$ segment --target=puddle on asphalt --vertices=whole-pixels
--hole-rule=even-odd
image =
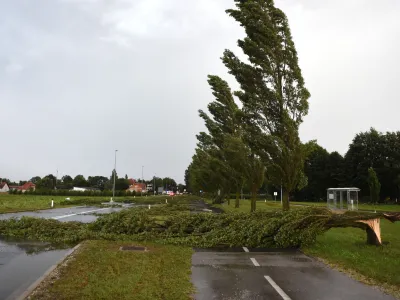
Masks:
[[[70,245],[60,244],[56,245],[49,243],[2,237],[0,235],[0,299],[16,299],[33,283],[39,278],[53,265],[58,263],[68,252],[73,247]]]
[[[36,254],[49,251],[70,249],[76,245],[68,244],[54,244],[47,242],[31,241],[18,238],[0,236],[0,252],[4,252],[7,251],[6,248],[17,250],[19,252],[25,252],[26,255]]]

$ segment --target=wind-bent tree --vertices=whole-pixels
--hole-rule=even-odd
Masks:
[[[222,58],[224,63],[240,85],[241,90],[234,93],[243,104],[243,108],[246,132],[246,141],[254,153],[262,159],[267,169],[267,179],[273,184],[277,186],[283,185],[284,189],[283,210],[289,210],[289,193],[302,186],[306,181],[303,171],[305,155],[304,148],[299,139],[298,129],[308,111],[308,99],[311,95],[306,88],[304,82],[298,62],[297,54],[286,15],[279,9],[274,6],[273,0],[236,0],[236,9],[227,10],[227,13],[240,23],[247,35],[243,40],[239,40],[238,44],[248,58],[248,62],[241,61],[233,52],[226,50]]]
[[[368,183],[370,191],[370,198],[373,203],[378,203],[379,201],[381,186],[381,185],[378,178],[376,173],[373,168],[369,168],[368,171]]]
[[[208,76],[208,83],[212,89],[215,100],[208,105],[209,115],[200,109],[199,113],[200,117],[204,120],[208,133],[202,133],[197,137],[200,142],[207,140],[209,144],[207,152],[210,155],[209,166],[218,178],[218,191],[217,202],[221,202],[224,197],[228,195],[228,204],[230,200],[230,191],[233,186],[238,190],[239,186],[242,181],[241,170],[237,170],[238,163],[232,164],[236,157],[233,150],[228,153],[225,152],[231,148],[233,139],[238,143],[240,136],[240,124],[238,116],[239,109],[233,98],[231,90],[227,83],[217,76]],[[238,161],[241,162],[240,158]]]

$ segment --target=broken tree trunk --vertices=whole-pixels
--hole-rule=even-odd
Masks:
[[[379,246],[382,245],[381,233],[380,224],[380,219],[374,219],[370,220],[362,220],[357,222],[363,223],[367,225],[366,231],[367,235],[367,244]]]
[[[351,212],[338,211],[332,212],[331,210],[331,218],[325,225],[326,229],[337,227],[344,228],[349,227],[353,227],[362,229],[366,231],[367,235],[367,244],[379,246],[382,245],[380,222],[381,219],[385,219],[393,223],[399,221],[400,221],[400,212],[388,213],[373,213]]]

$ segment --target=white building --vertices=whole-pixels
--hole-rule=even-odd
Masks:
[[[85,188],[77,187],[73,187],[72,191],[83,192],[87,191],[89,189]]]
[[[80,187],[72,187],[74,188],[70,191],[83,192],[90,191],[99,192],[100,190],[96,188],[92,188]]]
[[[9,188],[8,184],[5,182],[1,182],[0,185],[0,193],[5,193],[9,192],[10,189]]]

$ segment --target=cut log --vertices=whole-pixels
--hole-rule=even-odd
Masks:
[[[367,244],[379,246],[382,245],[381,234],[380,223],[380,219],[373,219],[369,220],[361,220],[356,222],[367,224],[369,226],[366,228],[367,238]]]

